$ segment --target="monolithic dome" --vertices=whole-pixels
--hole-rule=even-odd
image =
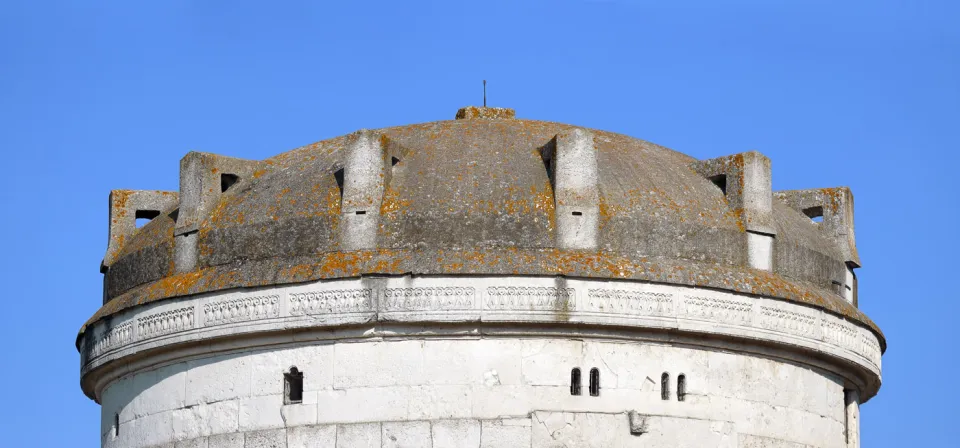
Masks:
[[[859,407],[877,393],[881,383],[882,332],[858,307],[853,197],[846,187],[772,192],[770,159],[755,151],[702,160],[626,135],[556,123],[517,119],[511,109],[467,107],[452,120],[356,132],[298,148],[261,161],[191,151],[180,162],[180,192],[116,190],[109,195],[109,243],[102,263],[103,305],[79,330],[82,392],[101,405],[103,447],[233,448],[372,447],[859,447]]]

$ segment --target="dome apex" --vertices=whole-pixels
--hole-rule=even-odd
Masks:
[[[488,107],[468,106],[459,109],[455,117],[458,120],[466,120],[478,118],[483,119],[515,119],[515,110],[510,108]]]

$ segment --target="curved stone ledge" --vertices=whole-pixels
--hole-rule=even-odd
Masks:
[[[110,376],[93,374],[115,362],[187,344],[266,333],[299,333],[355,326],[431,323],[467,325],[467,334],[482,334],[484,329],[501,323],[560,326],[576,328],[609,327],[657,333],[718,336],[818,354],[836,362],[856,366],[865,375],[864,401],[876,393],[881,377],[881,349],[878,339],[868,328],[822,310],[779,300],[690,287],[629,282],[535,277],[413,277],[407,276],[352,279],[192,296],[134,307],[93,325],[80,341],[82,384],[86,395],[99,398],[99,390]],[[327,338],[345,338],[376,334],[376,328],[356,332],[321,336]]]
[[[106,364],[128,356],[187,343],[266,332],[301,331],[305,329],[392,323],[491,323],[566,324],[609,326],[723,336],[775,344],[818,353],[856,365],[876,376],[875,387],[879,387],[881,346],[871,330],[819,309],[773,299],[696,288],[628,282],[534,277],[411,277],[407,276],[337,280],[290,286],[200,295],[150,304],[128,310],[96,324],[79,343],[83,377]],[[94,396],[95,392],[84,385],[86,394]]]

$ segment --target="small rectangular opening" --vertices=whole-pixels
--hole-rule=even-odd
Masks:
[[[365,215],[367,211],[361,210],[355,212],[356,215]]]
[[[571,215],[576,216],[582,216],[582,212],[578,211],[575,211],[571,213],[573,214]]]
[[[726,195],[727,191],[726,181],[727,177],[725,174],[722,174],[714,176],[708,177],[709,182],[710,181],[719,188],[720,188],[723,194]]]
[[[823,206],[814,206],[816,207],[811,207],[803,209],[802,213],[808,217],[813,221],[819,223],[823,221]]]
[[[831,286],[834,293],[838,295],[842,296],[844,295],[844,291],[845,285],[841,282],[834,280],[831,281]]]
[[[221,174],[220,181],[221,179],[221,193],[225,192],[236,183],[239,179],[238,175],[230,174]]]
[[[299,371],[296,367],[291,367],[288,373],[284,373],[284,404],[296,404],[302,402],[303,390],[303,373]]]
[[[140,228],[148,223],[153,219],[160,215],[160,211],[154,210],[135,210],[135,227]]]

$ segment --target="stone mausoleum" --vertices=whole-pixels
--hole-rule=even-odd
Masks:
[[[511,109],[467,107],[453,120],[354,132],[257,161],[191,151],[180,162],[180,191],[114,190],[109,197],[109,244],[101,268],[104,280],[103,305],[78,332],[82,391],[101,405],[103,447],[227,448],[532,447],[859,447],[859,407],[876,394],[881,383],[882,332],[858,308],[853,196],[847,187],[772,192],[770,159],[755,151],[701,160],[628,136],[564,124],[517,119]]]

